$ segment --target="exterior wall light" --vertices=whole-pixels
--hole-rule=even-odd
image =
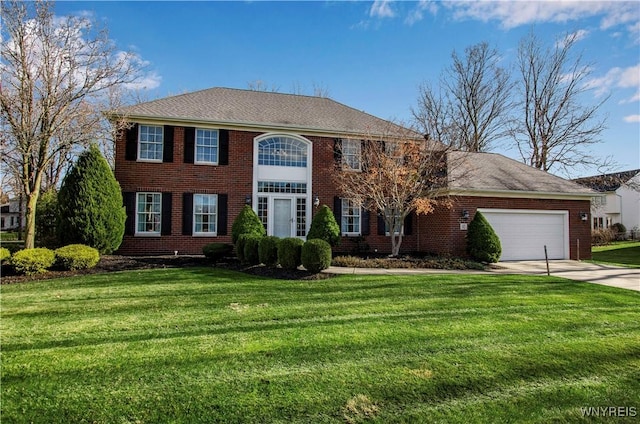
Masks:
[[[466,221],[467,220],[469,219],[470,215],[468,210],[463,210],[461,214],[461,218]]]
[[[579,216],[580,216],[581,221],[588,221],[588,213],[586,212],[580,212]]]
[[[313,203],[314,207],[318,207],[320,204],[320,200],[317,194],[314,195],[314,199]]]
[[[245,204],[247,205],[251,205],[252,203],[252,196],[250,195],[246,195],[245,198]]]

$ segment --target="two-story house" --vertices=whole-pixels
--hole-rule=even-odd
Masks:
[[[125,236],[119,252],[125,254],[198,254],[204,244],[216,241],[230,242],[230,226],[244,204],[252,205],[270,235],[306,237],[317,203],[331,206],[343,233],[343,241],[335,250],[349,252],[355,245],[352,240],[364,240],[372,251],[389,252],[391,247],[383,222],[373,213],[340,196],[331,177],[338,160],[358,173],[363,138],[386,133],[394,124],[327,98],[223,88],[214,88],[133,105],[113,114],[127,120],[132,125],[117,138],[115,174],[122,188],[128,217]],[[592,194],[588,189],[499,155],[478,153],[465,155],[465,171],[456,178],[452,170],[449,193],[454,201],[452,207],[438,209],[426,216],[411,214],[406,220],[402,251],[461,255],[465,254],[467,224],[478,209],[490,220],[503,244],[503,259],[534,259],[543,257],[545,245],[553,258],[585,258],[590,256],[589,200]],[[335,154],[339,142],[341,155]]]

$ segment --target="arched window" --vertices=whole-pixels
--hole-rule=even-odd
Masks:
[[[302,167],[307,167],[307,151],[308,147],[306,143],[291,137],[283,136],[270,137],[260,141],[258,147],[258,165]]]

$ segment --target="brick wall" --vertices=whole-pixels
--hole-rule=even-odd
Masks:
[[[589,221],[581,221],[580,212],[589,212],[590,200],[529,199],[524,198],[472,197],[455,197],[451,209],[441,208],[434,213],[419,218],[420,233],[420,250],[440,254],[450,254],[463,257],[466,253],[466,231],[460,229],[460,223],[470,222],[478,208],[515,209],[548,210],[559,210],[568,211],[569,221],[570,259],[591,259],[591,231]],[[470,215],[470,219],[466,221],[462,219],[462,213],[466,209]]]
[[[126,134],[122,134],[116,143],[116,164],[115,173],[123,192],[151,191],[172,193],[171,224],[171,235],[149,237],[125,235],[118,253],[136,255],[161,254],[200,254],[203,245],[213,242],[231,243],[231,226],[235,218],[245,204],[245,197],[253,193],[253,151],[254,139],[264,133],[229,130],[229,140],[228,165],[201,165],[184,163],[185,132],[183,127],[175,126],[173,132],[173,162],[149,163],[125,159]],[[404,237],[400,252],[421,252],[463,255],[465,250],[465,232],[459,230],[461,210],[468,209],[472,217],[477,208],[568,209],[570,218],[571,258],[576,255],[576,238],[581,239],[580,258],[590,257],[590,231],[588,223],[583,225],[578,216],[579,211],[589,211],[589,201],[573,201],[465,197],[457,198],[451,208],[441,207],[428,216],[412,217],[412,233]],[[182,194],[186,192],[228,194],[227,235],[212,237],[182,236]],[[318,196],[321,203],[333,208],[333,199],[340,194],[334,189],[334,138],[302,135],[313,143],[313,153],[311,194]],[[375,213],[371,213],[369,233],[365,241],[369,253],[388,253],[392,250],[389,236],[378,235],[378,220]],[[350,238],[344,237],[334,252],[347,253],[357,250],[359,245]]]

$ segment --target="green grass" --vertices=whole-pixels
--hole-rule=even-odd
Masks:
[[[640,293],[553,277],[498,275],[350,276],[314,281],[289,281],[265,279],[225,270],[190,268],[122,272],[2,286],[2,385],[2,423],[157,423],[336,423],[355,422],[404,423],[503,423],[602,422],[583,418],[580,408],[614,406],[640,408]],[[635,422],[637,417],[622,417],[610,422]]]
[[[594,246],[592,249],[592,262],[601,263],[606,263],[624,266],[634,268],[640,268],[640,241],[625,241],[623,242],[615,242],[610,245],[602,246]]]

